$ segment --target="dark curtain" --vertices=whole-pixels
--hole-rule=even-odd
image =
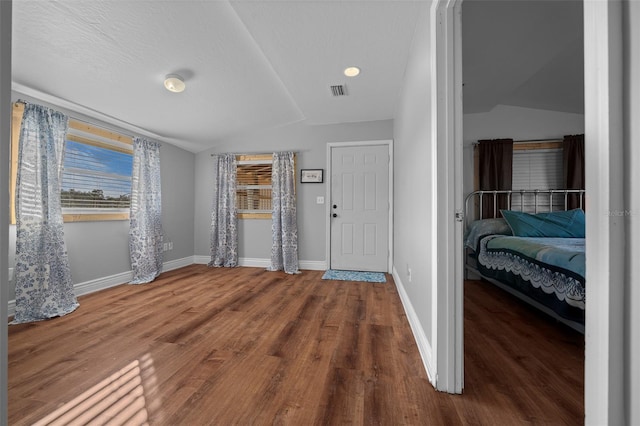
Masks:
[[[565,189],[585,189],[585,157],[584,134],[577,135],[568,135],[564,136],[563,147],[563,159],[564,185]],[[584,210],[584,205],[581,201],[579,195],[568,195],[567,208],[572,209],[582,207]]]
[[[479,153],[479,184],[480,190],[512,190],[513,139],[495,139],[493,140],[480,140],[478,145]],[[491,218],[500,216],[499,210],[509,208],[508,203],[508,196],[505,194],[498,194],[494,210],[494,196],[485,194],[482,198],[482,218]]]

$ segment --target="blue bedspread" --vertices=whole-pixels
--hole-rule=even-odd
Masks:
[[[535,288],[540,290],[549,295],[554,294],[559,301],[563,301],[573,307],[583,310],[585,305],[585,254],[583,238],[530,238],[495,235],[490,235],[480,239],[479,249],[477,259],[480,267],[487,272],[507,272],[515,275],[528,282]]]
[[[520,253],[529,258],[573,272],[583,278],[585,275],[585,238],[550,238],[501,236],[487,241],[487,249],[494,251],[497,250],[507,250]]]

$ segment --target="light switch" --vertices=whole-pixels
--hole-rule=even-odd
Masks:
[[[318,196],[316,200],[317,204],[324,204],[324,197],[322,196]]]

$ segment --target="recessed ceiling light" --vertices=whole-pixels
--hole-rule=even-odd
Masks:
[[[348,77],[354,77],[360,74],[360,69],[357,67],[349,67],[344,70],[344,75]]]
[[[182,77],[176,74],[168,74],[164,82],[164,85],[166,89],[172,92],[178,93],[184,91],[186,86]]]

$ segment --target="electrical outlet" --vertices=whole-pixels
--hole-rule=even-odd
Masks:
[[[317,196],[316,201],[317,204],[324,204],[325,200],[324,201],[324,196]]]
[[[168,250],[173,250],[173,242],[169,242],[168,245]]]
[[[164,242],[166,243],[163,243],[163,251],[166,251],[164,252],[168,251],[168,243]]]

